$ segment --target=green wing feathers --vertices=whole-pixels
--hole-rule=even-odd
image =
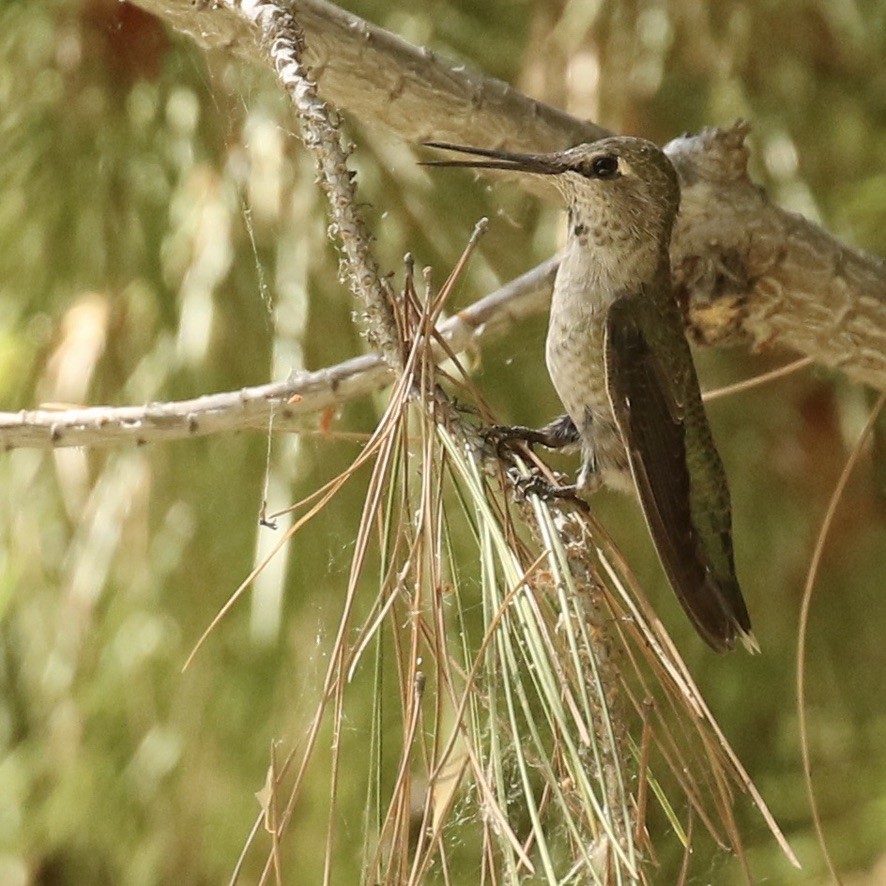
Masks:
[[[731,527],[731,509],[725,473],[708,426],[688,346],[680,328],[676,338],[663,328],[670,318],[655,315],[647,295],[618,297],[608,312],[605,339],[606,384],[616,422],[623,437],[642,509],[662,565],[676,594],[700,635],[717,651],[732,649],[737,638],[750,648],[756,648],[746,607],[735,574]]]

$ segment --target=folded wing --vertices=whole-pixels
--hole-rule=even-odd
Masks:
[[[710,531],[711,522],[698,512],[704,491],[699,487],[711,477],[693,477],[693,462],[687,454],[687,422],[705,421],[694,373],[688,378],[677,371],[678,360],[667,360],[660,344],[657,348],[643,328],[641,311],[649,310],[642,294],[617,298],[608,312],[605,342],[607,388],[615,418],[624,440],[642,509],[662,565],[684,609],[701,636],[718,652],[731,649],[737,636],[750,648],[756,645],[750,632],[750,621],[734,572],[727,498],[724,531]],[[712,441],[703,457],[716,459],[716,476],[722,475],[722,492],[725,496],[725,477]],[[687,382],[695,386],[694,403],[687,395]]]

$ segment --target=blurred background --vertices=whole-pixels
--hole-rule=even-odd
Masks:
[[[256,523],[263,496],[275,510],[300,499],[350,464],[380,413],[381,397],[348,405],[327,428],[273,437],[257,432],[133,448],[5,452],[0,467],[0,883],[226,883],[257,813],[272,743],[298,744],[314,706],[341,603],[366,481],[359,477],[276,558],[183,674],[182,664],[199,636],[257,559],[281,537]],[[326,233],[325,207],[289,107],[267,73],[201,49],[136,8],[110,0],[6,0],[0,11],[0,410],[13,411],[43,404],[141,404],[236,389],[339,362],[365,348]],[[742,117],[751,121],[752,171],[776,202],[815,220],[842,239],[881,256],[886,252],[886,4],[882,0],[699,2],[352,0],[350,11],[618,132],[657,140]],[[762,882],[827,883],[802,781],[794,683],[800,594],[827,502],[874,398],[835,374],[814,369],[711,405],[709,412],[732,486],[738,565],[763,655],[714,657],[694,634],[662,580],[636,504],[601,493],[597,510],[641,577],[727,734],[804,863],[803,873],[789,868],[751,804],[737,803],[753,870]],[[886,518],[882,472],[866,454],[849,483],[825,551],[809,624],[807,684],[814,780],[831,849],[848,883],[886,883],[886,592]],[[562,237],[561,211],[507,185],[492,185],[468,173],[421,170],[411,149],[369,124],[347,119],[361,194],[383,266],[399,275],[407,250],[443,280],[481,215],[493,222],[450,307],[460,308],[553,253]],[[539,316],[474,357],[475,378],[502,420],[539,425],[560,411],[543,364],[544,318]],[[697,354],[702,386],[712,389],[787,362],[792,354],[736,351]],[[311,852],[326,831],[326,786],[321,783],[287,835],[286,850],[304,866],[304,882],[319,882]],[[710,850],[704,882],[738,883],[739,869],[727,855]],[[343,792],[338,811],[359,848],[362,795]],[[339,882],[355,882],[361,858],[344,847]],[[662,861],[661,882],[673,882],[679,855]],[[453,883],[477,882],[469,871],[454,874]],[[359,732],[358,701],[349,711]]]

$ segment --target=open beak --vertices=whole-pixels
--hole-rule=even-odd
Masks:
[[[550,175],[562,173],[564,169],[563,164],[552,154],[526,154],[464,146],[441,142],[425,142],[423,146],[446,150],[488,159],[457,160],[441,160],[423,161],[419,165],[441,167],[460,167],[486,169],[496,169]]]

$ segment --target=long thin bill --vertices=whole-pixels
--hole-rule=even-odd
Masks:
[[[554,162],[549,155],[526,154],[458,145],[444,142],[424,142],[423,146],[493,159],[485,160],[442,160],[422,161],[419,165],[445,167],[486,168],[527,172],[550,175],[562,172],[562,167]]]

